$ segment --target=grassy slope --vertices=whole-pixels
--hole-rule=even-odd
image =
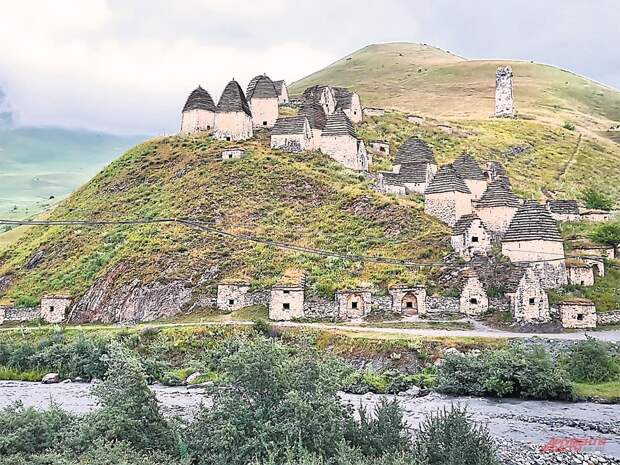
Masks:
[[[142,143],[114,162],[52,212],[50,219],[77,218],[195,217],[211,222],[228,231],[249,232],[274,239],[341,252],[434,260],[446,251],[446,228],[423,214],[421,204],[408,199],[397,200],[375,193],[366,181],[317,153],[283,154],[266,149],[267,140],[255,140],[244,143],[251,156],[241,161],[221,162],[220,152],[227,145],[205,137],[187,138],[172,137]],[[404,281],[422,280],[424,276],[393,266],[365,265],[274,250],[260,245],[216,237],[175,225],[147,225],[128,227],[40,228],[27,230],[17,243],[0,252],[0,274],[13,276],[13,284],[4,296],[23,303],[35,302],[45,292],[65,289],[80,296],[94,280],[120,262],[131,269],[116,286],[138,279],[145,281],[181,279],[189,281],[196,287],[209,287],[223,277],[247,275],[258,285],[271,285],[288,266],[301,267],[310,273],[310,286],[323,294],[330,294],[336,287],[371,282],[382,285]],[[37,250],[45,251],[45,258],[34,270],[27,270],[23,266]],[[200,276],[215,265],[221,270],[214,279],[199,284]]]
[[[456,134],[448,134],[437,127],[436,121],[428,120],[419,126],[407,122],[403,114],[393,112],[381,117],[367,118],[358,131],[366,139],[384,139],[390,141],[392,157],[376,156],[374,170],[390,169],[395,152],[402,142],[412,136],[420,137],[431,145],[440,164],[450,162],[464,151],[471,153],[481,162],[497,160],[503,163],[506,167],[515,191],[529,198],[543,198],[543,188],[555,192],[561,198],[577,198],[584,187],[591,186],[620,197],[620,152],[613,143],[582,136],[580,145],[579,136],[576,132],[527,120],[512,119],[462,120],[452,124]],[[513,149],[518,147],[524,150],[517,154]]]
[[[17,128],[15,129],[0,129],[0,158],[2,162],[2,169],[0,173],[0,216],[4,217],[22,218],[36,214],[58,199],[66,196],[97,173],[103,166],[111,161],[119,154],[144,138],[139,136],[120,136],[77,130],[53,128]]]
[[[606,131],[612,123],[620,121],[620,92],[561,69],[550,66],[525,62],[481,60],[467,60],[430,46],[408,43],[370,45],[293,84],[290,90],[292,94],[299,94],[308,86],[320,83],[347,86],[359,92],[365,105],[392,108],[440,118],[457,118],[478,119],[487,118],[494,113],[495,70],[498,66],[509,64],[514,72],[514,93],[519,114],[555,124],[570,120],[583,127],[592,130]]]

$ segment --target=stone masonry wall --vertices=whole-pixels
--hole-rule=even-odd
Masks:
[[[597,313],[597,326],[609,325],[620,324],[620,309],[615,311],[607,312],[601,312]]]
[[[580,329],[595,328],[597,324],[597,320],[596,311],[594,305],[583,305],[566,303],[568,304],[560,304],[560,315],[563,327]]]
[[[427,297],[425,305],[427,313],[460,313],[460,303],[458,298],[450,297],[435,296],[431,297]]]
[[[35,320],[41,317],[40,307],[29,307],[27,308],[5,308],[5,321],[30,321]]]

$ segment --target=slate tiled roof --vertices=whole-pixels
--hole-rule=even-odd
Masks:
[[[412,137],[403,143],[399,148],[396,154],[395,164],[403,164],[423,161],[428,163],[437,164],[432,149],[427,144],[418,138]]]
[[[357,138],[357,136],[352,122],[340,108],[333,114],[328,116],[321,136],[342,136],[346,135]]]
[[[427,182],[427,173],[428,163],[424,162],[416,162],[414,163],[409,163],[401,165],[400,171],[400,175],[402,182],[407,183],[414,183],[419,184]]]
[[[464,182],[459,176],[452,165],[446,165],[441,167],[425,191],[425,195],[429,194],[433,194],[453,192],[458,192],[468,194],[472,194]]]
[[[307,119],[304,115],[299,116],[280,118],[277,119],[271,133],[273,135],[298,134],[304,134],[304,130]]]
[[[507,293],[512,293],[516,292],[522,279],[526,272],[529,266],[521,264],[521,265],[518,264],[510,271],[506,279],[506,289],[505,289]]]
[[[324,129],[326,122],[326,117],[325,112],[323,108],[320,104],[312,102],[305,102],[302,106],[299,112],[299,115],[303,115],[307,117],[309,122],[312,129]]]
[[[274,84],[268,76],[264,75],[258,75],[253,78],[248,85],[247,90],[246,97],[249,102],[253,98],[277,98],[278,94]]]
[[[343,109],[350,109],[352,105],[352,101],[354,93],[348,89],[343,87],[332,87],[333,92],[337,102],[337,107]]]
[[[457,221],[453,227],[452,235],[456,236],[464,234],[469,228],[474,221],[480,218],[475,214],[469,214],[463,216]]]
[[[381,172],[381,174],[383,178],[384,184],[393,186],[397,186],[404,187],[404,183],[401,178],[399,173],[387,172]]]
[[[251,112],[243,91],[237,82],[233,78],[226,86],[221,96],[217,106],[217,112],[223,113],[228,112],[243,112],[250,116],[251,116]]]
[[[547,203],[547,207],[550,212],[555,214],[574,215],[579,215],[579,208],[578,204],[576,200],[548,200]]]
[[[473,180],[480,180],[484,181],[486,179],[480,167],[474,158],[470,155],[466,153],[462,153],[453,164],[455,169],[462,179]]]
[[[319,101],[324,90],[328,86],[320,85],[317,85],[306,88],[302,94],[304,101],[314,101],[318,102]]]
[[[516,208],[520,206],[518,198],[505,183],[498,179],[490,183],[477,204],[477,207],[481,208],[504,207],[512,207]]]
[[[182,111],[185,112],[198,109],[203,110],[214,112],[216,111],[216,107],[214,102],[209,93],[204,89],[200,86],[199,86],[191,92],[184,106]]]
[[[285,81],[283,80],[276,80],[278,81],[273,81],[274,86],[278,95],[282,94],[282,90],[285,85]]]
[[[563,242],[555,221],[547,210],[539,203],[535,201],[527,200],[517,211],[510,224],[501,242],[513,242],[538,240],[559,242]]]

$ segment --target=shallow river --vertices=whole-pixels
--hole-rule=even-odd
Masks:
[[[620,458],[620,405],[607,405],[592,403],[573,403],[538,401],[500,400],[477,398],[454,398],[432,394],[422,398],[397,397],[404,409],[407,422],[412,426],[416,426],[430,413],[456,403],[466,405],[473,419],[488,426],[492,434],[499,437],[537,444],[544,444],[554,438],[597,439],[605,440],[604,454]],[[90,384],[76,383],[44,385],[39,383],[0,381],[0,408],[21,400],[25,406],[45,408],[53,402],[68,410],[78,413],[87,412],[97,407],[95,401],[90,394]],[[166,413],[190,416],[206,398],[203,389],[192,389],[155,386],[154,390]],[[394,398],[391,396],[342,394],[342,400],[357,406],[361,403],[370,407],[378,402],[383,397]]]

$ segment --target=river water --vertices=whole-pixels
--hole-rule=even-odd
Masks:
[[[405,420],[414,428],[429,414],[455,403],[466,406],[474,421],[487,425],[493,436],[534,444],[542,445],[555,438],[600,439],[605,441],[604,454],[620,458],[620,405],[608,405],[585,402],[575,403],[540,401],[526,401],[511,399],[492,399],[465,397],[455,398],[434,394],[423,397],[415,398],[403,396],[396,396],[405,411]],[[85,413],[98,407],[90,392],[91,385],[82,383],[53,384],[47,385],[36,383],[0,381],[0,408],[19,400],[26,406],[46,408],[53,402],[67,410],[77,413]],[[164,412],[190,417],[202,403],[208,400],[203,389],[197,388],[152,386]],[[371,408],[383,398],[391,399],[395,396],[341,394],[342,401],[357,406],[361,404]]]

